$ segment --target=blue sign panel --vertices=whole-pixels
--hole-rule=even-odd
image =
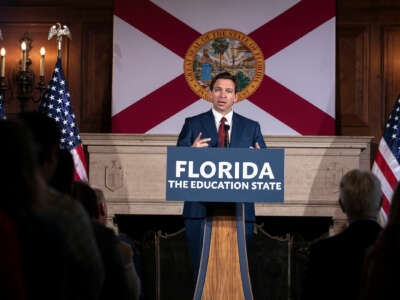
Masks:
[[[235,148],[202,148],[180,147],[168,147],[167,154],[166,200],[175,201],[216,202],[283,202],[284,198],[284,149],[257,149]]]

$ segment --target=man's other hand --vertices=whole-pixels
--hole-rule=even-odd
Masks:
[[[260,147],[258,143],[259,142],[256,142],[255,147],[256,149],[260,149]],[[252,146],[248,147],[251,149],[254,149],[254,147]]]

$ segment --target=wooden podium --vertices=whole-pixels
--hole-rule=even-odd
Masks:
[[[246,240],[244,218],[244,204],[240,205],[242,209],[236,207],[235,203],[223,203],[214,205],[212,215],[206,219],[204,230],[203,245],[200,264],[194,297],[194,299],[230,299],[234,300],[245,299],[253,299],[247,259]]]
[[[194,299],[199,300],[219,299],[248,300],[253,299],[247,259],[245,217],[252,217],[250,212],[246,212],[244,202],[283,202],[284,188],[284,149],[267,149],[253,150],[245,148],[211,148],[201,149],[186,147],[168,147],[167,152],[167,167],[166,200],[175,201],[196,202],[191,205],[187,204],[187,212],[183,214],[185,218],[201,218],[205,217],[200,261]],[[207,206],[198,204],[202,202],[208,202]]]

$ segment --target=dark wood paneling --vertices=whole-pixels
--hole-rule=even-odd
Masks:
[[[64,38],[63,43],[62,61],[67,81],[69,85],[72,105],[76,116],[78,125],[81,132],[110,132],[112,51],[112,26],[113,0],[91,1],[79,1],[75,0],[61,1],[8,1],[8,5],[2,2],[0,8],[0,27],[3,32],[4,40],[0,42],[0,47],[5,47],[7,52],[6,76],[8,86],[12,92],[9,96],[12,100],[9,104],[5,104],[7,115],[12,117],[20,111],[15,92],[15,76],[17,65],[21,55],[19,40],[25,32],[28,32],[33,41],[33,48],[30,55],[33,63],[32,70],[38,74],[39,52],[41,46],[46,47],[45,82],[49,82],[57,57],[56,37],[48,41],[48,32],[50,27],[57,22],[68,25],[72,33],[72,42]],[[30,103],[28,109],[36,109],[38,104]]]
[[[384,72],[383,76],[384,88],[385,93],[384,96],[384,102],[382,103],[384,106],[384,115],[388,117],[400,92],[400,24],[395,26],[385,26],[382,28],[384,45]]]
[[[353,0],[337,0],[337,100],[336,104],[337,118],[337,135],[367,135],[374,136],[371,160],[375,155],[378,144],[384,130],[388,115],[392,109],[395,100],[400,91],[400,66],[397,57],[400,50],[400,1],[388,0],[375,0],[371,1]]]
[[[80,110],[81,116],[81,122],[84,126],[86,131],[91,132],[96,131],[100,128],[102,132],[107,131],[110,127],[111,113],[110,106],[111,100],[112,48],[111,29],[109,26],[96,24],[84,24],[83,32],[82,55],[82,76],[84,80],[85,89],[81,89],[81,97],[82,101]]]
[[[46,6],[53,7],[63,7],[94,8],[113,8],[113,0],[54,0],[1,0],[0,2],[0,6],[31,7],[42,7]]]
[[[337,119],[337,134],[346,134],[349,128],[356,128],[360,132],[368,133],[369,124],[368,105],[369,97],[368,93],[369,73],[369,52],[370,28],[366,25],[338,25],[337,33],[337,98],[336,96],[338,114]]]

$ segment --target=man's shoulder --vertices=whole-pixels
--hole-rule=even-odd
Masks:
[[[311,245],[310,249],[313,254],[317,254],[327,252],[335,251],[334,249],[339,246],[340,243],[341,245],[341,241],[343,238],[343,231],[342,233],[319,240],[311,244]]]
[[[206,118],[209,118],[210,117],[210,113],[212,114],[211,110],[209,110],[207,111],[202,113],[186,118],[186,120],[190,122],[193,121],[197,121],[202,120]]]
[[[100,241],[104,242],[108,241],[109,244],[111,242],[116,243],[117,241],[117,237],[113,229],[109,228],[97,221],[91,221],[92,226],[97,240],[102,240]]]
[[[59,223],[63,230],[68,232],[79,231],[83,231],[84,227],[90,226],[89,218],[86,212],[81,204],[77,201],[73,199],[69,196],[61,193],[49,187],[47,190],[46,200],[44,204],[40,207],[38,211],[40,215],[43,215],[55,220]]]
[[[345,229],[341,232],[335,235],[318,241],[312,244],[310,249],[315,253],[324,252],[335,252],[341,249],[347,249],[347,245],[354,249],[358,249],[363,247],[367,244],[371,242],[377,237],[381,230],[380,226],[376,221],[367,221],[358,221],[351,224]]]
[[[250,124],[254,124],[254,125],[258,124],[258,122],[254,120],[248,118],[242,115],[235,112],[233,114],[234,118],[236,118],[236,120]]]
[[[91,223],[95,232],[98,232],[105,235],[112,237],[116,237],[114,230],[95,220],[92,220]]]
[[[56,213],[70,215],[82,215],[83,209],[80,203],[71,198],[70,196],[59,192],[51,187],[48,187],[47,192],[47,201],[45,205],[47,205],[47,209],[53,213]]]

